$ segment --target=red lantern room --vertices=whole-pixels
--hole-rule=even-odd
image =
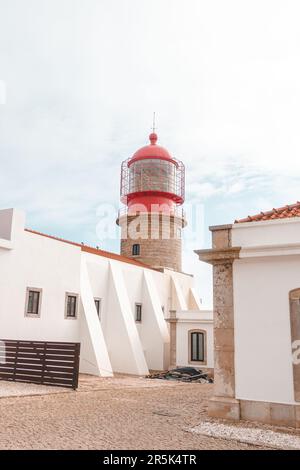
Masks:
[[[122,163],[121,176],[121,201],[128,206],[128,212],[135,211],[140,207],[145,207],[148,212],[152,210],[163,212],[173,212],[176,206],[183,204],[185,196],[185,169],[182,162],[172,157],[165,148],[157,144],[157,133],[151,133],[149,137],[150,144],[139,149],[133,156]],[[159,204],[160,209],[157,208]]]

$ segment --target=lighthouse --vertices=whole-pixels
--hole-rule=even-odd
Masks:
[[[167,149],[157,144],[158,138],[156,133],[152,132],[149,137],[150,143],[136,151],[133,156],[122,163],[121,170],[121,180],[120,197],[124,207],[119,212],[117,223],[121,228],[121,255],[134,259],[159,270],[170,269],[176,271],[181,271],[182,231],[186,223],[182,207],[185,197],[185,172],[184,163],[170,155]]]

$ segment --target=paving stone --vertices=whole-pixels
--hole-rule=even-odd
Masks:
[[[194,427],[207,418],[207,401],[211,397],[213,385],[209,384],[186,384],[168,381],[131,377],[100,378],[88,376],[81,376],[79,389],[75,392],[64,389],[59,393],[48,393],[38,396],[27,396],[0,398],[0,449],[148,449],[152,450],[161,449],[257,449],[257,447],[241,443],[186,432],[187,428]]]

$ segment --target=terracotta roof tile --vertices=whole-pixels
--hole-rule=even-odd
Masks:
[[[30,229],[25,228],[25,231],[38,235],[58,241],[76,246],[81,248],[81,251],[87,252],[95,255],[123,262],[141,267],[156,270],[145,264],[118,254],[110,252],[86,245],[71,241],[58,237]]]
[[[235,223],[241,223],[252,222],[265,221],[279,219],[289,218],[300,217],[300,203],[299,200],[296,204],[288,205],[278,208],[273,208],[272,210],[251,216],[250,215],[246,218],[238,220],[235,220]]]

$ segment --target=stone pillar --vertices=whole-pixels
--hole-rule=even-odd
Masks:
[[[223,225],[209,228],[212,232],[212,249],[208,250],[196,250],[200,260],[213,264],[214,334],[214,395],[210,401],[208,412],[210,416],[225,419],[240,420],[240,403],[235,397],[235,376],[234,353],[234,314],[233,291],[233,261],[239,257],[240,247],[231,247],[231,225]]]
[[[171,368],[175,368],[177,364],[177,344],[176,346],[177,340],[177,324],[176,311],[174,310],[170,310],[170,316],[167,320],[168,323],[169,321],[170,327],[170,362],[169,367]]]
[[[291,333],[293,360],[293,367],[294,389],[294,397],[296,402],[300,402],[300,364],[299,360],[300,356],[300,289],[296,289],[291,291],[289,295],[290,299],[290,315]],[[299,415],[299,422],[300,420],[300,407],[298,411]]]

